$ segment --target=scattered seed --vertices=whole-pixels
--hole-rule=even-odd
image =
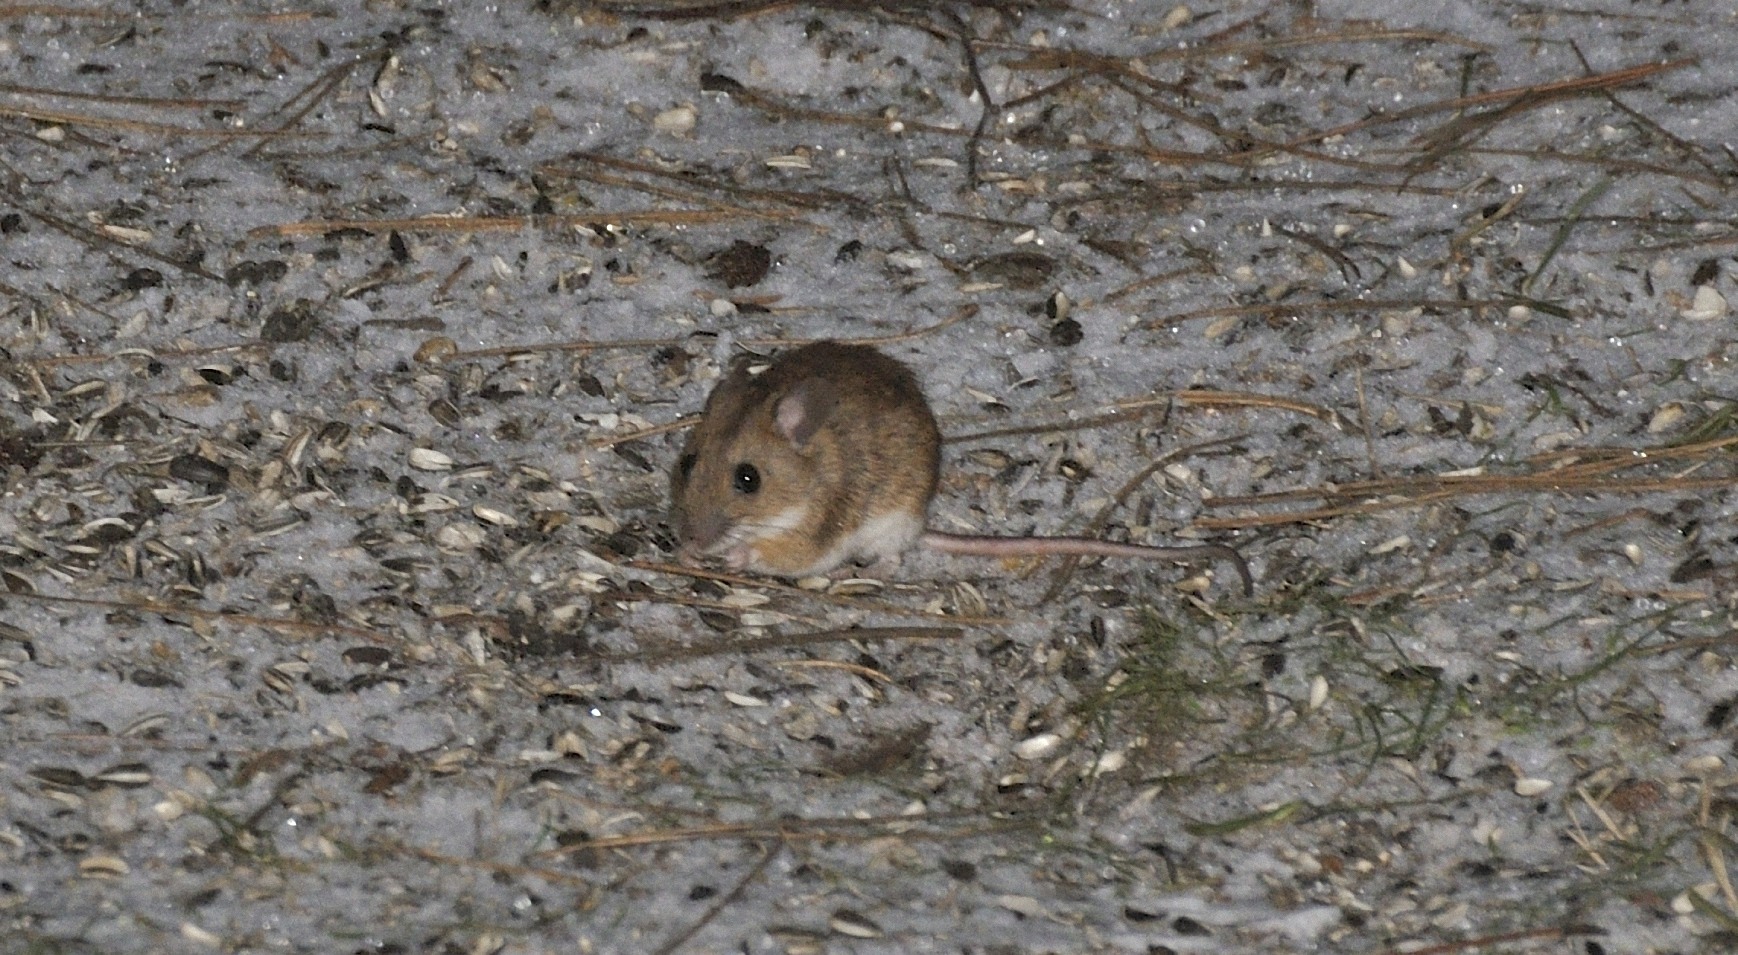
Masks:
[[[414,360],[420,364],[438,364],[458,354],[460,350],[456,341],[448,337],[442,336],[437,336],[424,341],[413,353]]]
[[[1693,301],[1689,307],[1680,311],[1680,315],[1686,319],[1694,321],[1704,321],[1722,318],[1728,311],[1728,303],[1722,294],[1712,285],[1702,285],[1697,287]]]
[[[510,514],[481,504],[473,505],[472,513],[480,520],[493,525],[507,527],[520,527],[520,522]]]
[[[463,417],[458,407],[450,400],[444,397],[431,400],[427,407],[428,412],[435,420],[448,427],[454,427],[462,423]]]
[[[125,763],[108,768],[91,777],[92,781],[119,788],[138,788],[149,785],[153,778],[148,766],[141,763]]]
[[[1229,315],[1215,319],[1204,326],[1202,334],[1204,338],[1211,341],[1224,337],[1242,324],[1243,317],[1235,315]]]
[[[79,863],[78,868],[81,875],[88,878],[111,878],[127,875],[131,870],[126,862],[117,856],[100,854],[85,857]]]
[[[1092,775],[1097,776],[1119,771],[1127,765],[1127,753],[1123,749],[1103,754],[1097,760],[1092,769]]]
[[[1062,741],[1062,737],[1055,733],[1041,733],[1026,739],[1016,744],[1013,751],[1018,758],[1029,760],[1040,759],[1056,751]]]
[[[839,934],[854,938],[873,939],[882,937],[884,932],[877,924],[861,914],[848,909],[839,909],[834,912],[829,920],[829,927]]]
[[[784,955],[824,955],[827,947],[825,937],[817,933],[803,929],[790,927],[768,927],[765,932],[781,947]]]
[[[300,526],[306,522],[306,518],[299,513],[293,511],[269,518],[252,527],[253,536],[257,538],[268,538],[286,533]]]
[[[179,931],[182,937],[193,943],[214,949],[220,949],[224,947],[223,939],[219,936],[190,922],[183,922],[179,927]]]
[[[287,695],[293,695],[300,679],[306,677],[311,671],[311,666],[304,661],[292,660],[276,663],[262,671],[261,680],[270,688],[277,692]]]
[[[65,767],[42,767],[28,771],[29,775],[51,786],[64,789],[77,789],[86,788],[89,784],[87,778],[79,771]]]
[[[468,747],[461,747],[443,752],[434,759],[429,767],[429,771],[436,775],[453,775],[462,771],[467,764],[475,757],[475,750]]]
[[[1651,434],[1659,434],[1670,430],[1678,425],[1688,414],[1682,403],[1672,402],[1662,406],[1654,413],[1646,427],[1647,432]]]
[[[157,713],[148,715],[138,718],[121,730],[119,736],[140,738],[151,736],[168,724],[169,720],[168,714]]]
[[[1398,535],[1371,548],[1368,553],[1374,556],[1382,555],[1409,547],[1411,543],[1410,537],[1406,535]]]
[[[685,104],[659,112],[653,119],[654,128],[659,131],[673,135],[684,136],[691,132],[697,125],[698,111],[692,104]]]
[[[469,523],[457,523],[444,526],[437,531],[435,537],[436,545],[444,551],[456,553],[464,553],[476,550],[487,540],[487,532],[477,525]]]
[[[118,241],[131,245],[142,246],[151,242],[153,234],[148,230],[125,227],[111,224],[102,224],[97,227],[99,231]]]
[[[1692,895],[1697,896],[1704,905],[1700,907],[1718,907],[1710,900],[1720,898],[1721,893],[1719,885],[1711,881],[1698,884],[1673,898],[1671,905],[1674,913],[1687,916],[1695,913],[1699,907],[1696,901],[1691,898]]]
[[[371,646],[358,646],[346,649],[342,655],[342,659],[347,663],[354,666],[377,667],[386,666],[392,662],[392,654],[384,648]]]
[[[1689,772],[1700,775],[1710,775],[1722,771],[1724,767],[1724,759],[1718,755],[1710,754],[1692,758],[1685,763],[1685,767]]]
[[[451,457],[439,451],[421,447],[410,450],[409,463],[412,468],[425,471],[444,471],[452,469],[454,461]]]
[[[427,492],[419,495],[412,501],[408,509],[410,514],[433,514],[448,513],[459,510],[460,504],[456,499],[446,495],[434,492]]]
[[[168,475],[179,480],[219,488],[227,486],[230,477],[229,470],[226,466],[197,455],[186,454],[177,456],[168,463]]]
[[[1035,898],[1030,896],[1008,894],[1003,894],[994,899],[997,905],[1009,911],[1031,918],[1038,918],[1045,914],[1044,906]]]
[[[1540,795],[1552,788],[1554,784],[1549,780],[1538,778],[1522,778],[1515,781],[1514,790],[1517,795],[1528,797]]]
[[[314,438],[315,434],[314,430],[310,428],[304,428],[298,430],[285,445],[279,454],[279,458],[285,466],[292,469],[300,467],[302,460],[307,448]]]

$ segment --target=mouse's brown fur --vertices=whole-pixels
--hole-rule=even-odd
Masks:
[[[1254,585],[1246,563],[1233,548],[1218,544],[1154,548],[1077,537],[1004,537],[949,534],[926,530],[927,510],[939,477],[940,433],[916,376],[903,364],[869,347],[822,341],[787,352],[757,376],[740,362],[714,390],[671,478],[673,513],[683,561],[721,556],[732,569],[796,576],[821,573],[856,558],[895,558],[914,542],[940,552],[983,556],[1086,555],[1170,559],[1211,557],[1233,562],[1248,593]]]
[[[671,479],[675,521],[685,556],[722,555],[733,568],[787,575],[819,574],[849,559],[896,556],[918,537],[939,476],[940,434],[915,375],[903,364],[871,348],[820,341],[788,352],[757,376],[742,362],[716,387]],[[739,468],[751,467],[759,479],[752,490],[739,486]]]

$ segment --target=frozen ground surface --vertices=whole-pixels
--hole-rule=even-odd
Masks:
[[[0,8],[0,950],[7,952],[1393,952],[1710,953],[1735,951],[1736,510],[1738,13],[1717,2],[1392,2],[723,4],[688,15],[565,4],[145,2]],[[853,584],[700,578],[670,566],[664,477],[689,416],[731,357],[824,336],[875,339],[919,370],[951,437],[937,527],[1233,542],[1259,578],[1246,599],[1223,567],[1012,566],[918,555]]]

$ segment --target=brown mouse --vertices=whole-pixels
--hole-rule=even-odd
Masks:
[[[944,553],[998,557],[1061,555],[1128,557],[1173,560],[1217,557],[1233,564],[1249,594],[1254,586],[1247,564],[1235,549],[1222,544],[1152,547],[1075,537],[1004,537],[949,534],[926,529],[926,515],[939,479],[941,434],[915,374],[903,364],[870,347],[823,340],[788,351],[757,375],[740,361],[712,392],[671,477],[673,519],[683,562],[721,556],[730,568],[792,577],[822,574],[851,559],[895,558],[913,543]]]

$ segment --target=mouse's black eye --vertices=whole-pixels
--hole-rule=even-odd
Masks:
[[[761,483],[761,477],[757,469],[752,464],[742,463],[735,468],[733,476],[733,487],[740,493],[753,495],[759,491]]]
[[[691,475],[696,462],[696,455],[692,453],[688,453],[681,456],[677,465],[677,473],[680,480],[686,482]]]

